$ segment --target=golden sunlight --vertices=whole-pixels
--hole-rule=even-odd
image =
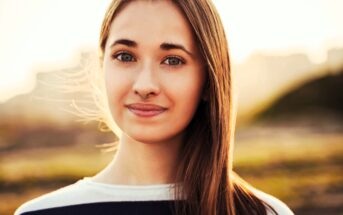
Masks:
[[[28,92],[34,87],[36,69],[47,65],[51,68],[65,68],[79,63],[75,59],[81,49],[87,48],[96,49],[100,24],[105,8],[110,0],[75,0],[71,1],[65,0],[29,0],[25,1],[13,0],[2,0],[0,10],[0,103],[5,101],[16,95]],[[327,50],[333,47],[343,45],[343,31],[338,20],[343,20],[343,14],[338,10],[343,7],[343,1],[331,0],[299,1],[295,0],[281,1],[265,0],[257,1],[243,0],[239,1],[229,0],[213,0],[222,16],[229,40],[230,50],[234,63],[241,62],[247,59],[247,57],[256,52],[267,52],[273,54],[291,54],[296,52],[306,53],[312,61],[317,63],[325,61]]]

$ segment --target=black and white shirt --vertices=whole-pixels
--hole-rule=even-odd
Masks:
[[[25,203],[16,210],[15,215],[93,215],[173,215],[174,195],[175,184],[141,185],[117,185],[94,182],[88,176],[75,183],[46,194]],[[282,202],[274,197],[256,189],[254,193],[263,200],[271,205],[277,211],[279,215],[293,215],[292,211]]]

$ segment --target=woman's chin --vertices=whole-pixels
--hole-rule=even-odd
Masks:
[[[167,134],[163,135],[162,136],[160,132],[160,136],[157,132],[141,132],[137,133],[126,133],[129,137],[135,141],[145,144],[156,144],[161,143],[168,142],[174,137]]]
[[[130,135],[130,139],[131,138],[136,141],[144,144],[154,144],[163,142],[165,139],[165,138],[157,136],[153,134],[138,134],[134,135]]]

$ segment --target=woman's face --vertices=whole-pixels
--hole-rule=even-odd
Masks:
[[[137,141],[148,143],[167,141],[180,136],[191,120],[195,112],[202,95],[202,91],[206,76],[202,64],[200,54],[196,46],[194,37],[189,24],[176,5],[169,1],[132,1],[119,12],[111,24],[109,36],[106,44],[103,65],[108,100],[112,116],[119,128],[127,135]]]

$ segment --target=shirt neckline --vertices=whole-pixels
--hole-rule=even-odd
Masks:
[[[107,201],[154,201],[175,200],[175,183],[167,184],[136,185],[113,184],[97,182],[93,181],[91,177],[85,177],[77,182],[78,186],[84,187],[83,191],[84,190],[97,194],[98,198],[103,198]]]
[[[85,177],[79,181],[82,183],[85,183],[92,186],[106,188],[112,189],[129,190],[148,190],[155,189],[159,190],[168,189],[174,189],[176,185],[175,183],[159,184],[138,185],[114,184],[98,182],[93,181],[91,177]]]

